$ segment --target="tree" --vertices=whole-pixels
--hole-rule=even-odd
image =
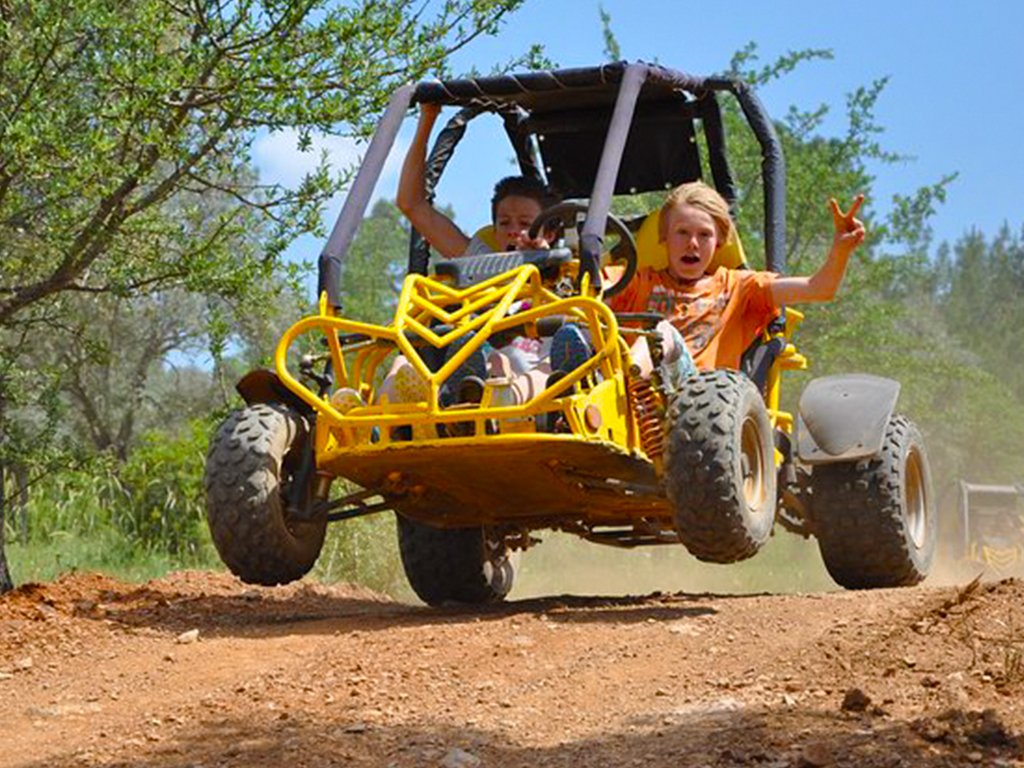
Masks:
[[[150,397],[148,382],[171,351],[184,351],[204,344],[201,298],[178,291],[168,291],[133,300],[103,295],[89,298],[73,297],[64,302],[60,337],[40,340],[26,355],[40,366],[52,366],[57,370],[68,407],[64,431],[71,437],[79,436],[97,452],[110,452],[122,461],[126,458],[144,413],[158,405]]]
[[[12,583],[6,560],[4,544],[10,499],[14,496],[13,485],[17,484],[19,503],[24,503],[28,471],[31,466],[52,466],[57,452],[51,439],[59,405],[54,380],[44,371],[25,371],[15,366],[9,356],[0,353],[0,595],[11,587]],[[25,377],[33,377],[36,381],[38,398],[28,408],[21,398],[28,387]]]
[[[181,284],[215,286],[228,293],[242,290],[253,273],[267,267],[294,236],[317,228],[321,203],[345,183],[345,174],[331,176],[324,164],[295,190],[255,183],[242,172],[256,131],[296,127],[307,144],[313,131],[365,134],[396,85],[445,68],[446,56],[480,34],[494,31],[502,17],[521,0],[457,0],[440,5],[430,20],[413,1],[337,7],[322,0],[286,4],[245,0],[237,3],[201,2],[182,5],[153,0],[118,3],[96,0],[71,4],[45,0],[0,4],[0,106],[4,119],[0,127],[0,255],[5,266],[0,283],[0,327],[41,302],[64,292],[129,292]],[[237,235],[252,226],[253,217],[272,220],[275,235],[256,252],[235,250]],[[210,221],[197,210],[202,197],[217,193],[235,200]],[[197,213],[179,205],[173,217],[161,216],[170,199],[191,194]]]
[[[391,319],[397,300],[397,286],[405,272],[409,246],[410,228],[408,222],[393,202],[377,200],[370,215],[364,220],[346,256],[341,277],[342,302],[346,315],[368,322],[385,323]]]
[[[325,160],[294,189],[259,183],[248,170],[249,149],[260,131],[298,128],[301,146],[308,147],[314,131],[366,136],[395,86],[431,73],[446,74],[448,56],[482,34],[491,34],[523,0],[448,0],[439,3],[405,1],[338,4],[325,0],[168,3],[163,0],[85,0],[71,4],[48,0],[0,0],[0,351],[7,404],[0,430],[4,437],[0,467],[14,455],[12,412],[51,413],[39,397],[52,390],[24,372],[26,341],[61,332],[71,296],[135,296],[180,290],[244,302],[276,275],[283,247],[303,232],[318,232],[321,205],[347,182],[347,172],[331,173]],[[36,448],[38,440],[19,440],[19,448]]]
[[[935,261],[924,270],[912,294],[913,310],[909,315],[922,338],[940,335],[933,353],[947,365],[922,388],[932,396],[926,407],[933,413],[942,452],[950,454],[950,464],[957,475],[976,482],[1019,482],[1024,476],[1024,365],[1018,352],[1024,342],[1024,314],[1019,299],[1024,286],[1024,234],[1016,235],[1006,226],[989,241],[977,231],[969,231],[952,246],[943,244]]]
[[[937,279],[932,289],[952,335],[981,361],[985,367],[1000,378],[1018,400],[1024,400],[1024,363],[1018,353],[1024,343],[1024,310],[1018,298],[1024,293],[1024,229],[1018,235],[1005,226],[990,242],[978,231],[967,232],[953,247],[940,250],[937,266]]]

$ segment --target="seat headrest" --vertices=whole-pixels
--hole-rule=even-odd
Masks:
[[[494,252],[498,252],[500,250],[493,225],[488,224],[480,228],[474,233],[473,237],[478,239]]]
[[[660,240],[659,234],[660,226],[660,208],[646,216],[635,236],[638,259],[638,268],[650,267],[657,270],[668,267],[668,253],[666,244]],[[718,247],[707,269],[708,274],[723,266],[732,269],[743,267],[747,264],[742,245],[734,230],[733,238]]]

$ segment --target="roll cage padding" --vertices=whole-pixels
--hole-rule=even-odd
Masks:
[[[370,141],[345,200],[318,259],[318,297],[326,294],[327,304],[335,310],[340,309],[341,276],[343,272],[343,260],[361,224],[374,189],[412,99],[414,87],[410,84],[401,86],[394,91]]]
[[[649,98],[663,97],[677,90],[695,93],[709,89],[710,79],[694,76],[654,64],[619,61],[597,66],[556,70],[539,70],[521,73],[442,81],[424,81],[417,85],[412,101],[458,106],[473,104],[497,105],[515,103],[532,113],[611,104],[615,99],[615,95],[628,67],[642,67],[646,72],[646,91]]]
[[[724,126],[718,101],[713,93],[706,93],[697,100],[698,114],[701,120],[707,140],[708,152],[708,161],[715,187],[728,203],[734,220],[737,214],[737,193],[731,170],[725,150],[726,143]]]
[[[786,179],[785,162],[781,146],[773,125],[756,93],[747,85],[738,81],[728,81],[740,104],[745,116],[761,147],[765,206],[764,217],[767,270],[785,274],[786,190]]]

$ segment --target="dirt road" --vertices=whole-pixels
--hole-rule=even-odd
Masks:
[[[669,765],[778,767],[1024,765],[1024,583],[1013,580],[970,587],[748,597],[668,594],[631,598],[550,598],[521,601],[481,610],[435,610],[399,604],[364,590],[299,585],[274,590],[252,589],[220,574],[184,573],[139,586],[81,573],[47,585],[26,586],[0,599],[0,764],[7,766],[573,766]]]

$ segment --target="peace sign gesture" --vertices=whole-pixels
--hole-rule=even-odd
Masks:
[[[864,200],[864,194],[857,194],[848,212],[842,212],[835,198],[830,199],[829,204],[832,214],[834,226],[834,246],[847,255],[863,242],[865,235],[864,223],[855,217]]]

